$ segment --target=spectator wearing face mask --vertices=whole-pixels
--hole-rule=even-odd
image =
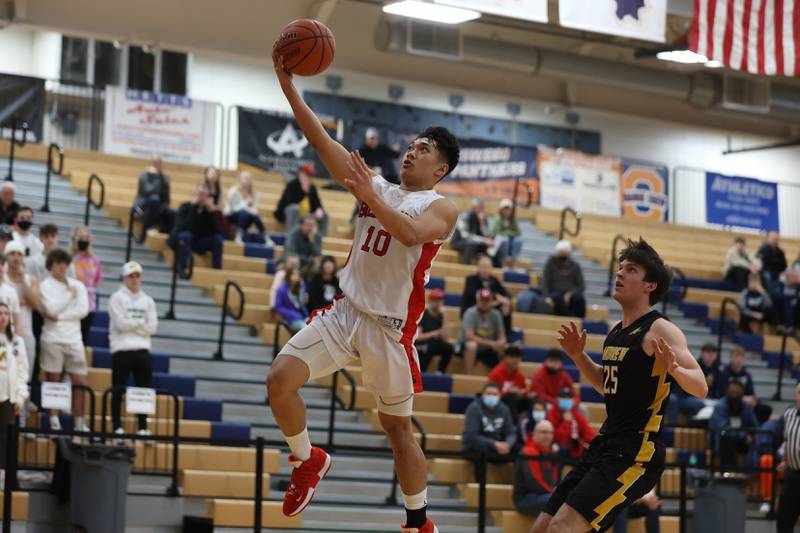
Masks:
[[[557,454],[557,446],[554,442],[554,427],[548,420],[542,420],[536,424],[531,438],[525,445],[521,452],[522,456],[516,461],[513,474],[513,488],[512,497],[514,505],[517,511],[528,516],[535,516],[542,512],[559,480],[559,464],[555,461],[546,461],[533,458],[553,455]]]
[[[465,457],[475,462],[475,468],[476,480],[480,481],[481,470],[477,461],[481,453],[489,462],[510,456],[517,441],[516,429],[509,408],[500,401],[500,389],[495,383],[486,383],[483,388],[481,395],[467,409],[465,414],[464,429],[461,446],[461,450]]]
[[[489,374],[488,381],[495,383],[500,387],[502,401],[509,407],[514,420],[518,420],[520,412],[528,411],[530,405],[527,397],[526,384],[525,378],[519,367],[522,360],[522,351],[517,345],[510,345],[506,347],[503,359]]]
[[[541,292],[546,296],[553,313],[560,316],[571,316],[583,318],[586,313],[586,303],[584,297],[585,285],[582,270],[579,264],[572,259],[572,246],[569,241],[561,240],[555,245],[555,254],[548,259],[544,267],[541,279]]]
[[[577,407],[574,401],[574,389],[564,387],[559,393],[557,405],[551,407],[548,413],[548,419],[553,425],[555,429],[555,440],[563,454],[576,458],[580,457],[596,435],[583,414]]]
[[[574,383],[568,372],[563,368],[564,364],[564,353],[558,349],[551,349],[546,354],[543,365],[532,375],[530,387],[530,392],[534,394],[546,402],[551,406],[558,402],[558,395],[561,390],[565,388],[574,389]],[[580,400],[578,395],[574,394],[575,405],[578,405]]]
[[[519,439],[525,444],[532,436],[535,425],[539,422],[547,418],[548,407],[547,403],[540,398],[533,396],[531,399],[531,409],[520,421],[518,431]]]
[[[86,286],[89,306],[89,312],[81,321],[81,332],[84,345],[88,345],[89,336],[93,320],[96,313],[97,303],[97,289],[102,281],[103,277],[102,264],[100,258],[93,251],[91,245],[92,236],[88,226],[77,226],[72,233],[70,247],[70,252],[73,258],[72,265],[75,277]]]
[[[31,208],[25,206],[20,208],[17,212],[15,219],[13,234],[13,239],[19,241],[25,249],[26,255],[31,257],[41,255],[44,249],[44,246],[40,239],[32,233],[33,221],[33,212]]]
[[[753,436],[745,430],[754,430],[758,428],[758,422],[751,405],[743,400],[745,390],[742,382],[732,378],[728,384],[726,396],[720,399],[715,406],[709,424],[709,435],[712,440],[712,445],[719,455],[721,467],[731,466],[735,467],[738,463],[737,457],[747,455],[753,442]]]

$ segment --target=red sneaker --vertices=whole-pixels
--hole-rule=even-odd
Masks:
[[[283,505],[283,514],[290,517],[301,513],[311,502],[317,485],[328,472],[332,465],[331,456],[321,449],[316,447],[312,447],[310,459],[303,461],[298,461],[290,454],[289,462],[294,468],[292,472],[290,485],[286,492]]]
[[[438,529],[432,521],[429,518],[424,525],[420,528],[412,528],[405,526],[401,526],[401,533],[439,533]]]

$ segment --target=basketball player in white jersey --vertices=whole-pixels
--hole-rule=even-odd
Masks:
[[[404,498],[407,518],[403,533],[434,533],[439,531],[427,516],[426,461],[414,437],[410,420],[414,393],[423,391],[414,341],[418,322],[425,307],[425,285],[431,265],[443,242],[451,236],[458,214],[457,206],[434,191],[432,187],[456,167],[460,153],[455,137],[445,128],[429,128],[410,144],[402,160],[399,185],[391,184],[370,170],[359,154],[350,152],[333,140],[294,87],[291,75],[282,68],[282,58],[275,57],[275,69],[283,91],[302,130],[335,180],[348,189],[361,203],[350,254],[339,276],[343,295],[327,308],[313,313],[309,325],[289,340],[273,363],[267,382],[271,409],[292,452],[290,461],[294,468],[282,508],[289,517],[302,512],[311,501],[316,486],[331,467],[331,458],[325,451],[311,445],[307,431],[305,405],[298,391],[305,383],[330,374],[360,358],[365,386],[374,394],[381,422],[392,449],[397,473]]]

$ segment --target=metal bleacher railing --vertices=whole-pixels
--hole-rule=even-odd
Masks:
[[[13,171],[15,156],[15,147],[24,147],[27,142],[27,135],[29,128],[29,123],[16,117],[11,118],[11,130],[9,162],[9,167],[8,174],[5,178],[6,181],[14,181],[13,176]],[[22,138],[18,140],[17,135],[18,130],[22,132]]]
[[[103,209],[105,202],[105,184],[101,178],[96,174],[94,173],[90,175],[86,197],[84,216],[84,225],[89,227],[90,217],[90,207],[92,206],[98,209]],[[100,194],[99,199],[95,200],[93,192],[96,184],[99,188]]]
[[[143,222],[144,213],[140,207],[134,205],[131,209],[129,214],[127,235],[126,238],[126,244],[125,263],[131,261],[132,245],[134,241],[138,244],[143,244],[146,239],[146,228]],[[137,235],[135,232],[135,225],[138,223],[142,231]]]
[[[565,235],[570,236],[578,236],[580,233],[582,225],[582,217],[577,211],[570,207],[565,207],[561,212],[560,218],[559,235],[559,240],[563,240]],[[574,229],[568,228],[566,224],[567,220],[567,215],[571,215],[575,221],[575,225]]]
[[[194,269],[194,258],[191,250],[185,242],[179,240],[177,244],[177,249],[173,255],[172,274],[170,293],[169,307],[163,318],[167,320],[176,320],[175,309],[175,305],[177,286],[177,281],[179,277],[183,279],[188,280],[192,278]],[[185,269],[181,272],[179,259],[181,249],[185,250],[187,262]]]
[[[245,309],[245,295],[240,285],[236,282],[232,280],[228,280],[225,285],[221,316],[217,350],[213,353],[213,358],[217,360],[224,360],[223,348],[227,318],[229,316],[236,321],[240,320],[243,317]],[[230,292],[232,288],[238,293],[239,301],[238,310],[235,312],[231,310],[229,303]]]

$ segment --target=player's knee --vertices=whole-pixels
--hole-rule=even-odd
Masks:
[[[266,379],[267,386],[269,397],[279,397],[292,392],[299,387],[294,386],[290,370],[280,365],[275,365],[274,363]]]

